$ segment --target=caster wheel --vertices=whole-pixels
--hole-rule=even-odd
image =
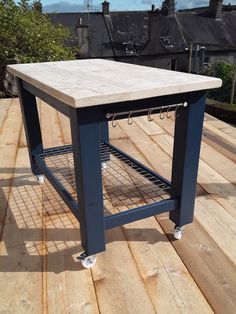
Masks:
[[[102,162],[102,169],[107,169],[107,163],[106,162]]]
[[[44,180],[44,175],[36,175],[36,179],[39,184],[44,184],[45,178]]]
[[[177,225],[174,229],[174,237],[176,240],[180,240],[182,238],[183,234],[183,227],[177,227]]]
[[[93,267],[96,263],[97,258],[96,255],[87,256],[84,254],[82,254],[79,258],[83,267],[88,269]]]

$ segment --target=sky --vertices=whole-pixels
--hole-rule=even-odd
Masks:
[[[115,11],[120,10],[120,11],[125,10],[149,10],[152,3],[158,8],[161,6],[162,0],[110,0],[110,8]],[[61,12],[64,7],[66,11],[80,11],[86,8],[86,0],[42,0],[43,7],[45,12],[54,11]],[[184,0],[176,0],[176,9],[190,8],[194,7],[207,6],[210,0],[192,0],[188,1]],[[93,5],[93,9],[92,11],[96,10],[100,10],[102,0],[89,0]],[[236,0],[224,0],[224,4],[230,3],[236,5]]]

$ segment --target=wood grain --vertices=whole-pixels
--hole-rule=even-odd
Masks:
[[[36,181],[30,172],[27,148],[19,148],[17,154],[15,167],[15,171],[8,203],[7,212],[0,247],[0,285],[1,293],[0,312],[3,313],[42,313],[43,306],[42,297],[42,225],[42,201],[40,188]]]
[[[13,99],[6,102],[4,99],[2,108],[1,106],[2,100],[0,103],[0,109],[1,107],[0,115],[1,124],[0,125],[0,237],[1,239],[2,230],[6,213],[12,178],[14,171],[16,156],[20,134],[22,127],[22,122],[20,116],[20,107],[17,99]]]
[[[88,59],[86,60],[78,60],[54,62],[23,64],[9,65],[7,68],[11,73],[70,106],[78,108],[112,103],[116,102],[127,101],[149,98],[157,96],[170,95],[193,91],[205,90],[219,87],[223,84],[220,79],[209,77],[143,66],[101,59]]]

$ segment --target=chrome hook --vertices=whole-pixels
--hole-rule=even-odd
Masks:
[[[151,109],[149,109],[148,112],[147,118],[148,122],[152,122],[154,120],[151,116],[153,110]]]
[[[176,118],[180,115],[178,114],[177,113],[178,109],[180,106],[178,103],[175,110],[175,118]]]
[[[115,123],[115,119],[116,115],[114,114],[113,113],[112,122],[112,127],[114,127],[114,129],[117,125],[117,123]]]
[[[163,110],[164,108],[165,107],[161,106],[160,115],[160,119],[164,119],[164,116],[161,114],[163,114]]]
[[[168,120],[169,119],[171,118],[171,115],[169,115],[170,106],[169,104],[166,112],[166,116]]]
[[[128,125],[132,125],[133,121],[131,118],[132,111],[129,112],[128,121]]]

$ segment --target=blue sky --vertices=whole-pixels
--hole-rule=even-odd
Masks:
[[[109,3],[110,1],[111,10],[149,10],[151,6],[151,4],[155,4],[157,6],[155,7],[160,7],[162,2],[161,0],[110,0]],[[177,9],[188,8],[208,5],[209,1],[210,0],[192,0],[188,1],[184,0],[178,0],[176,1],[177,7]],[[50,8],[50,5],[58,3],[62,3],[70,5],[71,3],[71,7],[77,6],[78,8],[82,7],[85,2],[86,4],[86,0],[42,0],[43,6],[49,6]],[[96,7],[99,11],[102,0],[88,0],[92,2]],[[236,4],[236,0],[225,0],[223,4],[228,4],[229,2],[232,4]]]

